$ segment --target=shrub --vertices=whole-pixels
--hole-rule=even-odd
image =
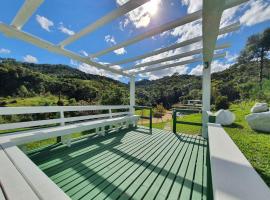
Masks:
[[[229,102],[227,97],[225,96],[218,96],[215,101],[215,109],[217,110],[224,109],[228,109],[229,107]]]
[[[2,101],[1,103],[0,101],[0,107],[3,107],[7,105],[7,102],[6,101]]]
[[[157,105],[153,110],[153,113],[154,117],[160,118],[165,115],[166,111],[166,110],[162,104]]]

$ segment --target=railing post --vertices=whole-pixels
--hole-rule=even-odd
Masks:
[[[64,126],[65,125],[64,118],[64,112],[61,106],[60,110],[60,114],[61,124],[59,125]],[[59,136],[57,138],[57,143],[58,143],[62,142],[62,138],[63,137]]]
[[[173,133],[176,133],[176,109],[173,109]]]
[[[109,112],[110,118],[112,118],[112,109],[110,107]]]
[[[130,78],[130,111],[131,115],[134,115],[135,113],[135,107],[134,109],[135,103],[135,77],[133,76],[131,77]]]
[[[202,130],[202,136],[205,138],[209,137],[208,136],[208,129],[207,125],[208,121],[208,116],[207,112],[210,111],[211,99],[211,68],[210,63],[206,62],[204,64],[203,71],[202,80],[203,78],[202,91],[203,91],[202,98],[202,125],[203,123]]]
[[[152,134],[152,106],[150,109],[150,117],[149,115],[150,119],[149,117],[150,121],[150,131]]]
[[[66,135],[59,137],[61,142],[63,143],[61,144],[65,144],[70,147],[71,145],[71,134],[67,135]],[[65,122],[64,118],[65,119],[63,107],[61,107],[60,110],[60,116],[61,122],[61,126],[65,126]],[[57,141],[59,140],[57,137]]]

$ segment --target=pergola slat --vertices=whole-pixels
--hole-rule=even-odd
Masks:
[[[129,75],[125,73],[120,70],[108,67],[105,66],[99,63],[94,62],[89,59],[85,57],[83,57],[75,53],[59,47],[47,41],[41,39],[32,35],[19,30],[11,26],[1,23],[0,24],[0,31],[10,37],[14,37],[21,40],[25,41],[34,45],[52,52],[55,53],[63,55],[75,60],[85,63],[97,68],[112,72],[113,73],[129,77]]]
[[[131,0],[121,6],[117,9],[113,11],[101,18],[96,21],[75,34],[69,37],[63,41],[58,44],[63,47],[67,45],[92,32],[102,26],[125,14],[126,14],[132,10],[133,10],[149,1],[150,0]]]
[[[175,44],[171,45],[167,47],[150,52],[142,55],[131,58],[126,59],[122,60],[106,65],[107,66],[111,66],[124,64],[132,62],[139,60],[156,55],[172,50],[198,42],[202,41],[202,36],[199,36],[194,38]],[[240,28],[240,24],[241,23],[237,22],[222,28],[219,31],[219,35],[220,35],[232,32],[237,30]]]
[[[199,54],[202,52],[202,48],[198,49],[197,49],[187,52],[186,52],[179,54],[167,57],[160,59],[159,59],[152,61],[139,64],[134,66],[134,67],[127,68],[123,71],[127,71],[140,68],[146,66],[154,65],[157,64],[178,59],[194,55]],[[228,48],[232,45],[228,44],[224,44],[222,45],[216,46],[216,48],[214,49],[218,50],[226,48]]]
[[[99,52],[95,53],[89,56],[92,58],[101,56],[110,52],[127,46],[133,44],[142,40],[161,33],[183,25],[199,19],[200,19],[202,15],[202,11],[200,10],[193,13],[180,18],[168,23],[162,25],[155,28],[151,29],[148,31],[133,38],[118,44],[106,49]]]
[[[13,26],[17,28],[17,29],[21,29],[23,26],[28,20],[36,10],[43,2],[45,0],[26,0],[16,15],[11,24]]]
[[[135,75],[144,73],[148,72],[161,70],[174,67],[180,66],[193,63],[197,62],[201,62],[202,60],[202,58],[200,57],[198,58],[196,58],[184,61],[178,62],[172,64],[159,66],[159,67],[150,68],[132,73],[129,74]],[[220,54],[216,54],[215,53],[214,58],[222,58],[226,56],[226,53],[218,53]]]

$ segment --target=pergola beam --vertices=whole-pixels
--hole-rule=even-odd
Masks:
[[[37,9],[43,2],[45,0],[26,0],[20,9],[17,13],[11,24],[14,27],[18,29],[21,29],[23,26],[33,14]]]
[[[129,77],[131,76],[126,73],[125,73],[120,70],[112,68],[107,67],[99,63],[91,61],[91,60],[85,57],[83,57],[75,53],[62,48],[51,43],[47,41],[41,39],[32,35],[19,30],[11,26],[1,23],[0,24],[0,32],[4,33],[5,35],[9,37],[13,37],[24,41],[32,44],[39,47],[47,50],[51,52],[66,56],[70,58],[90,65],[99,69],[101,69],[112,72],[113,73]]]
[[[107,67],[111,66],[124,64],[132,62],[139,60],[156,55],[163,53],[167,51],[174,50],[178,48],[182,47],[202,41],[202,36],[198,36],[198,37],[193,38],[167,47],[150,52],[142,55],[131,58],[126,59],[119,61],[106,65]],[[219,31],[219,35],[220,35],[232,32],[237,30],[240,28],[240,24],[241,23],[237,22],[222,28]]]
[[[127,68],[124,70],[122,71],[128,71],[140,68],[145,66],[149,66],[165,62],[175,60],[186,57],[191,56],[202,53],[202,48],[198,49],[196,49],[191,51],[182,53],[160,59],[159,59],[152,61],[139,64],[134,66],[135,67]],[[216,46],[215,50],[218,50],[228,48],[232,45],[229,44],[224,44]]]
[[[93,23],[84,28],[80,31],[73,35],[69,37],[63,41],[59,43],[59,46],[63,47],[66,46],[82,37],[94,31],[100,27],[105,25],[106,24],[123,15],[126,14],[132,10],[133,10],[149,1],[150,0],[131,0],[121,6],[117,9],[104,16]]]
[[[200,19],[202,15],[202,11],[200,10],[198,11],[180,18],[168,23],[162,25],[158,27],[152,29],[148,31],[133,38],[118,44],[106,49],[99,52],[95,53],[89,56],[92,58],[98,57],[108,53],[115,50],[122,48],[140,41],[153,36],[164,32],[191,22],[196,20]]]
[[[197,62],[201,62],[202,60],[202,58],[201,57],[197,58],[196,58],[184,61],[178,62],[172,64],[159,66],[160,67],[148,68],[147,69],[135,72],[131,72],[130,74],[135,75],[144,73],[149,72],[161,70],[174,67],[181,66],[188,64],[189,64]],[[215,54],[214,56],[215,60],[217,58],[224,58],[226,55],[226,53],[218,53],[220,54]]]

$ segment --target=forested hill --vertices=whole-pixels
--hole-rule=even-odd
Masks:
[[[51,94],[57,96],[60,94],[68,99],[74,99],[77,101],[86,101],[86,103],[92,104],[101,103],[102,97],[104,101],[103,103],[109,103],[107,97],[111,95],[112,100],[119,99],[122,101],[127,101],[127,90],[126,85],[120,82],[103,76],[87,74],[71,67],[63,65],[35,64],[25,63],[19,62],[13,59],[0,59],[0,97],[5,97],[9,96],[16,97],[30,97],[40,95],[46,96]],[[119,95],[117,98],[114,94]]]
[[[53,95],[57,97],[60,93],[63,98],[75,100],[77,102],[83,102],[87,104],[117,104],[128,103],[129,87],[128,85],[112,79],[97,75],[87,74],[71,67],[63,65],[37,64],[32,64],[19,62],[13,59],[0,59],[0,97],[27,97]],[[171,76],[167,76],[157,80],[143,80],[136,83],[136,89],[137,103],[143,105],[154,105],[162,103],[166,107],[170,107],[175,103],[191,99],[201,99],[201,86],[202,84],[201,77],[196,76],[175,74]],[[212,74],[213,98],[212,96],[213,103],[216,96],[225,96],[230,101],[254,97],[258,96],[258,78],[259,70],[257,63],[251,62],[248,64],[235,64],[225,71]],[[267,59],[263,70],[264,88],[269,88],[269,81],[270,67],[269,62]],[[267,89],[265,93],[260,95],[267,95]]]

